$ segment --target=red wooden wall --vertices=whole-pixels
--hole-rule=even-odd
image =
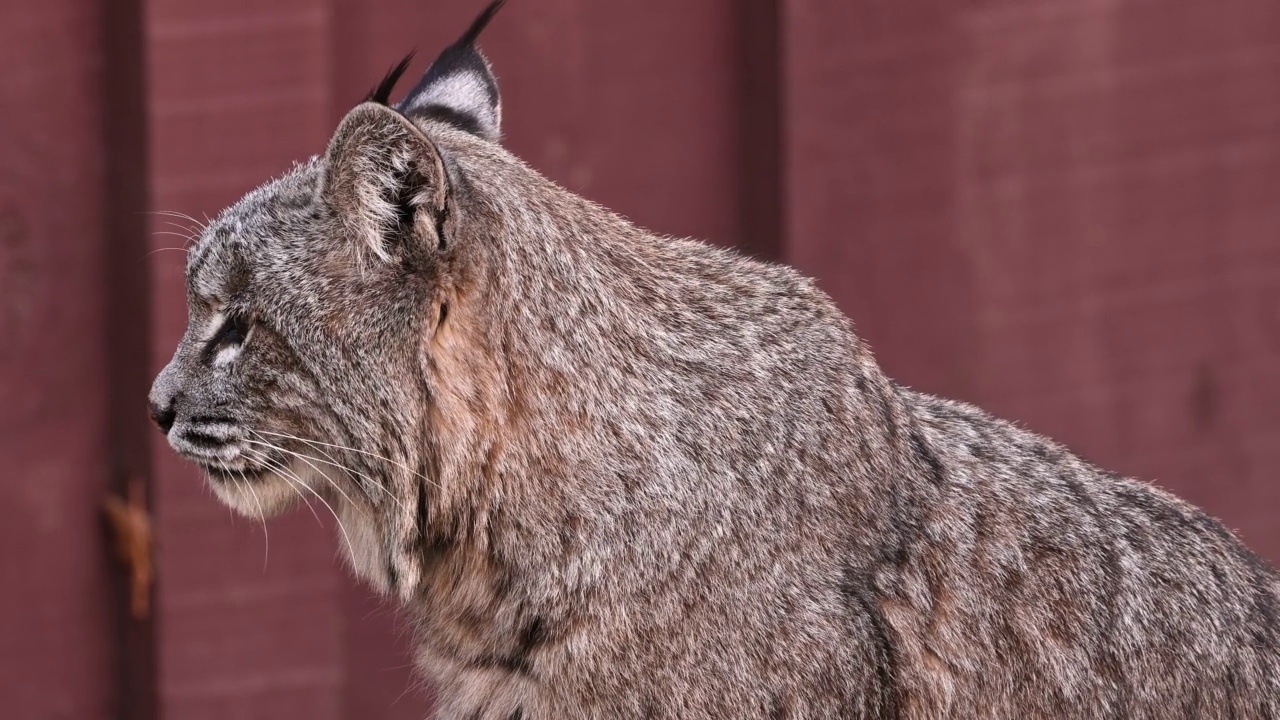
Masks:
[[[11,3],[0,9],[0,582],[0,712],[11,718],[109,718],[114,696],[113,608],[96,509],[108,466],[105,325],[102,225],[104,176],[101,12],[91,0],[49,0],[19,7]]]
[[[1280,560],[1280,262],[1280,4],[1267,0],[1194,3],[1131,0],[830,2],[790,0],[786,26],[786,259],[820,278],[855,321],[891,375],[922,389],[969,399],[1065,441],[1102,465],[1164,484],[1227,520],[1254,547]]]
[[[1280,490],[1272,480],[1280,442],[1280,88],[1280,7],[1270,0],[1177,3],[1157,0],[749,0],[512,1],[483,38],[502,85],[508,146],[556,180],[663,233],[698,236],[799,265],[839,299],[891,374],[909,385],[978,402],[1063,440],[1100,463],[1165,484],[1220,515],[1270,558],[1280,559]],[[0,6],[0,565],[7,588],[0,596],[0,686],[8,718],[424,718],[429,694],[412,686],[407,648],[391,610],[354,585],[337,562],[332,528],[305,512],[269,523],[269,556],[261,525],[230,517],[146,425],[141,400],[183,326],[182,254],[158,210],[210,215],[293,160],[320,151],[339,117],[410,47],[429,57],[465,27],[482,0],[112,0],[50,0]],[[127,623],[98,516],[99,497],[131,477],[149,477],[157,538],[155,612],[147,623]]]

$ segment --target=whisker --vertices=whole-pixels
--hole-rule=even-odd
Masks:
[[[294,474],[294,478],[298,480],[303,489],[309,492],[326,507],[334,518],[341,532],[348,547],[351,557],[355,557],[354,547],[351,542],[345,526],[336,512],[330,504],[317,492]],[[282,448],[266,445],[272,449],[281,452],[290,452]]]
[[[203,222],[189,215],[180,212],[164,211],[153,211],[150,214],[166,217],[178,218],[190,224],[188,227],[177,223],[165,222],[173,227],[177,227],[187,232],[187,244],[191,244],[208,229],[209,221],[206,214]]]
[[[350,497],[343,491],[339,485],[322,470],[311,461],[335,466],[343,470],[347,469],[334,463],[326,463],[322,460],[264,441],[259,441],[246,438],[246,442],[268,448],[272,450],[290,455],[301,460],[309,466],[343,496],[348,503],[354,504]],[[252,434],[257,434],[250,427],[248,431]]]
[[[319,447],[312,448],[324,455],[328,460],[312,457],[317,461],[326,463],[364,480],[365,484],[355,483],[364,491],[366,496],[372,501],[372,493],[368,488],[374,488],[382,491],[389,499],[403,510],[408,510],[403,502],[398,498],[387,488],[367,474],[338,463],[328,452]]]
[[[191,222],[202,230],[207,229],[208,222],[202,222],[191,216],[181,212],[161,210],[151,211],[147,213],[164,217],[171,217]]]
[[[314,444],[369,456],[391,464],[404,470],[434,487],[443,489],[440,485],[418,472],[401,463],[374,453],[346,446],[316,441],[311,441],[285,434],[259,430],[262,434],[275,436]]]
[[[264,536],[264,563],[263,570],[266,571],[269,557],[269,536],[265,516],[265,512],[255,488],[245,475],[243,470],[236,471],[240,476],[243,483],[243,487],[248,490],[250,495],[259,511],[259,518],[262,525]]]
[[[269,467],[273,469],[276,473],[304,503],[312,514],[317,523],[323,527],[323,523],[310,500],[300,491],[304,488],[323,503],[323,499],[306,485],[306,483],[299,475],[286,465],[263,456],[259,458]],[[329,512],[333,512],[331,507]]]
[[[180,251],[185,253],[189,253],[189,249],[185,247],[159,247],[161,248],[156,248],[146,254],[146,257],[150,257],[153,255],[162,251]]]
[[[165,235],[179,237],[189,242],[193,239],[193,236],[180,233],[175,231],[163,230],[152,231],[152,236]]]
[[[335,489],[339,492],[348,503],[354,506],[355,504],[337,483],[312,462],[313,458],[294,451],[267,443],[246,439],[246,442],[253,444],[259,444],[277,451],[289,454],[301,460],[313,469]]]
[[[328,461],[313,457],[314,460],[328,464],[364,479],[369,485],[381,490],[404,511],[408,509],[402,500],[394,495],[390,490],[366,474],[355,470],[337,462],[330,453],[326,452],[322,447],[327,445],[334,448],[346,450],[354,450],[350,448],[345,448],[299,437],[278,433],[271,433],[290,439],[305,443],[325,456]],[[259,432],[251,429],[251,433],[257,434]]]
[[[200,228],[190,226],[190,224],[183,224],[170,221],[161,221],[159,223],[184,232],[189,236],[200,235]]]
[[[302,483],[301,479],[286,466],[273,459],[263,452],[249,448],[245,448],[245,452],[252,458],[262,463],[282,478],[306,505],[318,524],[323,525],[310,500],[300,492],[288,476],[292,476],[298,483]]]

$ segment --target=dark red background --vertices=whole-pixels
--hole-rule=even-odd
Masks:
[[[513,0],[483,39],[502,84],[508,146],[551,177],[661,233],[696,236],[794,264],[817,277],[853,318],[889,372],[908,385],[973,401],[1065,441],[1098,463],[1166,485],[1219,515],[1265,555],[1279,560],[1280,357],[1280,4],[1267,0],[1182,3],[1154,0],[698,0]],[[411,686],[408,654],[391,609],[376,602],[339,567],[332,530],[305,512],[271,523],[268,559],[261,525],[231,517],[147,427],[141,402],[152,373],[166,360],[184,321],[180,245],[155,209],[209,215],[294,160],[320,151],[339,117],[410,47],[429,57],[467,25],[482,0],[151,0],[43,0],[0,8],[0,570],[0,695],[8,718],[423,718],[429,695]],[[156,609],[149,623],[127,624],[99,519],[99,499],[130,476],[149,478],[158,539]]]

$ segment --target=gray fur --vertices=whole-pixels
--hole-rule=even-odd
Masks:
[[[1052,442],[971,407],[910,391],[888,380],[829,297],[796,272],[693,241],[655,236],[549,182],[493,142],[440,122],[365,103],[345,118],[327,152],[254,191],[216,218],[190,253],[190,327],[151,394],[174,448],[207,467],[219,498],[252,517],[282,512],[304,493],[323,496],[343,521],[341,544],[357,575],[403,602],[416,620],[421,670],[436,689],[440,718],[1273,718],[1280,714],[1280,584],[1274,571],[1204,513],[1149,485],[1101,471]],[[207,346],[226,316],[244,318],[249,334]]]

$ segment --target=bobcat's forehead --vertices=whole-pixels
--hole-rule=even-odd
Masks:
[[[314,157],[250,192],[211,221],[189,253],[186,271],[188,289],[193,298],[208,302],[225,302],[227,295],[236,290],[230,284],[257,269],[278,264],[294,259],[299,251],[313,248],[324,240],[323,224],[324,208],[318,192],[323,172],[321,160]]]

